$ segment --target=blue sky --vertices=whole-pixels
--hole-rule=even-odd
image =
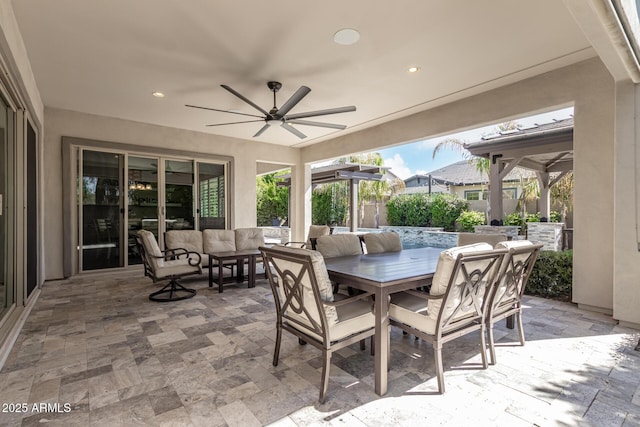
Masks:
[[[479,140],[482,136],[495,132],[497,123],[496,124],[480,128],[458,133],[425,140],[377,151],[382,155],[385,162],[385,166],[389,166],[394,174],[404,179],[416,174],[424,174],[464,159],[460,154],[450,149],[441,150],[434,160],[432,156],[434,147],[440,142],[448,138],[455,138],[465,142],[473,142]],[[571,117],[573,113],[573,107],[516,120],[516,122],[525,126],[552,122],[554,119],[559,120]]]

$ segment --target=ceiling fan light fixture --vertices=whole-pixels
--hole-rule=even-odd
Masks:
[[[334,42],[341,45],[350,45],[354,44],[359,41],[360,37],[360,33],[356,30],[351,28],[346,28],[338,31],[334,34]]]
[[[279,126],[283,123],[282,120],[278,119],[267,119],[266,122],[267,125],[272,126]]]

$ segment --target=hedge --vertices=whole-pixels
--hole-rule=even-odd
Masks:
[[[547,298],[560,299],[570,301],[572,296],[572,270],[573,254],[571,250],[558,252],[554,251],[541,251],[535,264],[525,289],[525,293],[531,295],[535,295]]]

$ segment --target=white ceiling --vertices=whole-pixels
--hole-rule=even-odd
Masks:
[[[290,113],[356,105],[358,111],[322,117],[317,120],[348,125],[344,131],[305,126],[297,127],[309,137],[302,141],[282,128],[270,128],[256,140],[278,144],[302,146],[373,125],[595,56],[594,52],[560,0],[401,0],[393,2],[378,0],[284,0],[268,2],[261,0],[120,0],[98,1],[74,0],[12,0],[13,7],[43,101],[46,106],[247,139],[259,130],[263,123],[250,123],[208,128],[204,125],[249,119],[238,115],[191,109],[183,105],[190,104],[254,114],[258,112],[219,86],[225,83],[268,111],[272,105],[272,95],[265,83],[272,79],[284,83],[278,95],[278,107],[303,84],[313,90]],[[355,28],[362,34],[359,42],[349,47],[333,43],[333,34],[341,28]],[[164,100],[151,97],[153,91],[166,92]],[[407,67],[416,65],[422,69],[416,74],[407,73]]]

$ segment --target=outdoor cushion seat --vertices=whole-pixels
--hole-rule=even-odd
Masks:
[[[335,234],[318,237],[316,240],[315,249],[321,253],[324,258],[332,258],[341,256],[358,255],[363,253],[360,239],[357,234],[345,233],[343,234]]]
[[[380,233],[368,233],[363,236],[365,246],[368,254],[390,252],[398,252],[403,249],[401,240],[399,236],[396,232],[382,232]]]
[[[203,267],[207,267],[209,258],[206,254],[207,253],[203,248],[203,235],[201,231],[197,230],[169,230],[164,234],[165,246],[167,249],[182,248],[186,249],[187,251],[196,252],[201,255],[201,264]]]
[[[432,344],[434,351],[434,357],[439,393],[445,393],[444,372],[442,360],[442,347],[444,343],[475,331],[479,331],[482,363],[483,368],[487,367],[485,332],[485,315],[486,297],[494,285],[496,277],[507,249],[493,249],[490,244],[481,243],[444,250],[440,255],[429,293],[412,290],[392,294],[389,312],[391,324]]]
[[[149,299],[153,301],[164,302],[182,300],[195,296],[196,290],[186,288],[176,281],[178,278],[194,274],[202,274],[201,265],[201,255],[197,252],[192,252],[182,248],[177,248],[161,251],[159,247],[156,239],[152,232],[145,230],[139,230],[136,236],[136,240],[138,248],[143,260],[145,271],[145,275],[151,277],[154,283],[164,279],[169,279],[169,283],[159,290],[149,295]]]
[[[375,319],[371,309],[370,293],[334,300],[328,273],[322,255],[316,251],[300,248],[293,248],[282,246],[276,246],[272,248],[261,248],[265,265],[271,265],[267,272],[276,307],[276,339],[273,362],[274,367],[278,365],[281,342],[282,330],[287,331],[298,337],[300,344],[309,343],[323,352],[323,367],[319,398],[320,402],[324,402],[328,386],[330,364],[332,353],[347,346],[374,335],[375,331]]]
[[[504,234],[496,233],[492,234],[486,233],[479,233],[459,232],[458,237],[457,246],[463,246],[476,243],[487,243],[494,247],[499,243],[507,240],[507,236]]]
[[[253,228],[239,228],[235,229],[235,242],[236,250],[254,249],[258,249],[265,244],[263,229],[255,227]]]
[[[525,345],[524,328],[522,322],[522,296],[535,262],[543,245],[539,243],[535,245],[525,239],[520,241],[507,241],[498,243],[497,248],[505,249],[509,251],[505,257],[496,284],[489,298],[487,313],[487,327],[489,339],[490,363],[496,364],[495,346],[493,330],[494,324],[503,319],[517,319],[520,345]]]

